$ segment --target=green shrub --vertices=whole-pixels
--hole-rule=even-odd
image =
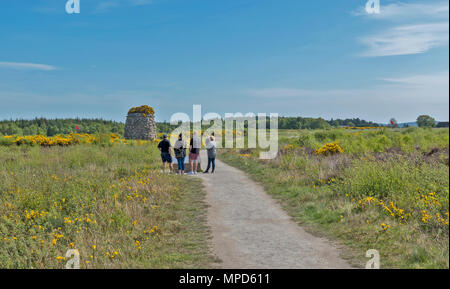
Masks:
[[[12,139],[1,136],[0,137],[0,146],[10,146],[14,144]]]
[[[356,160],[354,165],[345,170],[341,177],[344,181],[340,184],[342,192],[358,197],[372,196],[379,198],[386,198],[400,202],[406,205],[417,197],[417,189],[424,190],[430,192],[438,192],[448,199],[448,167],[443,164],[439,164],[419,163],[418,166],[416,162],[404,157],[398,157],[383,161],[378,161]]]
[[[316,143],[314,139],[314,138],[310,132],[301,132],[300,135],[297,140],[299,146],[302,147],[308,147],[312,148],[316,147]]]

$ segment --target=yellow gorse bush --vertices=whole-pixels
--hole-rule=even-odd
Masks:
[[[434,215],[427,210],[434,210],[439,209],[443,206],[438,202],[434,192],[426,194],[422,192],[422,194],[419,199],[419,204],[417,204],[410,209],[408,213],[403,209],[396,206],[392,201],[387,204],[383,201],[371,196],[361,199],[357,201],[357,208],[364,210],[367,206],[372,205],[376,207],[379,207],[390,216],[394,219],[398,220],[401,223],[409,222],[408,221],[411,217],[415,217],[420,220],[424,224],[429,224],[431,221],[438,225],[443,225],[447,227],[449,226],[449,212],[445,212],[443,217],[438,211]],[[419,206],[426,207],[420,210],[417,208],[421,207]]]
[[[284,150],[287,151],[293,150],[295,148],[293,144],[288,144],[284,146]]]
[[[141,113],[145,115],[143,116],[149,115],[153,115],[155,113],[153,108],[149,106],[145,105],[141,105],[143,106],[131,108],[128,113]]]
[[[355,129],[356,130],[361,130],[376,129],[381,129],[384,127],[343,127],[340,129],[346,129],[351,130]]]
[[[244,132],[235,130],[220,130],[214,131],[214,134],[217,139],[226,135],[240,136],[244,136],[245,134]],[[162,132],[158,132],[157,136],[160,140],[164,136],[162,135],[167,134],[169,139],[175,137],[173,138],[178,138],[179,134],[171,134]],[[199,138],[201,134],[204,137],[211,134],[211,132],[207,133],[207,132],[203,130],[196,131],[198,132]],[[183,132],[184,137],[186,141],[190,140],[189,135],[190,137],[190,132]]]
[[[405,210],[395,206],[393,202],[389,202],[389,205],[385,204],[385,202],[374,197],[370,196],[360,200],[357,202],[357,206],[359,209],[363,209],[370,205],[378,206],[385,212],[390,216],[401,221],[405,221],[405,223],[410,216],[411,218],[411,213],[406,213]]]
[[[64,136],[62,135],[58,135],[51,137],[47,137],[42,135],[26,136],[5,136],[4,138],[12,140],[12,143],[18,145],[39,145],[44,147],[59,146],[68,146],[76,144],[90,144],[98,142],[100,140],[99,136],[92,135],[88,134],[76,134],[72,133]],[[122,138],[116,134],[110,134],[106,137],[108,137],[110,143],[128,143],[128,141]]]
[[[325,144],[322,148],[317,149],[315,152],[316,155],[326,155],[339,154],[344,152],[344,150],[340,147],[338,143],[334,142],[336,143],[329,143]]]

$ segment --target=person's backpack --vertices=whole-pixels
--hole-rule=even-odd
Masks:
[[[183,147],[179,147],[181,148],[175,148],[174,150],[176,159],[177,158],[182,158],[186,156],[186,149]]]

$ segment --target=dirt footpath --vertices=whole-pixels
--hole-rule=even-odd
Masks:
[[[262,187],[246,176],[243,172],[216,159],[216,174],[198,174],[205,186],[207,193],[207,202],[210,206],[208,213],[208,223],[212,230],[213,239],[212,239],[214,254],[222,260],[221,267],[243,269],[253,268],[257,269],[262,268],[350,268],[349,264],[339,257],[339,251],[324,239],[316,237],[306,232],[292,220],[282,208],[266,193]],[[202,150],[201,155],[203,170],[207,165],[206,152]]]

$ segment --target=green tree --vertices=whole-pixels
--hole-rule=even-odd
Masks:
[[[435,119],[428,115],[422,115],[417,118],[417,123],[419,127],[434,127],[436,126],[436,122]]]

